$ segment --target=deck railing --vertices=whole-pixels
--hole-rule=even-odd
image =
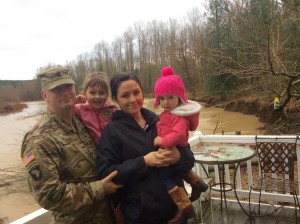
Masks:
[[[189,140],[192,150],[197,150],[197,147],[201,147],[202,144],[218,144],[223,143],[234,144],[251,145],[255,146],[255,135],[203,135],[199,132],[196,132]],[[249,189],[252,184],[259,173],[257,170],[259,169],[257,161],[257,157],[253,157],[252,159],[246,162],[242,163],[237,171],[236,180],[236,192],[240,200],[243,199],[248,199]],[[262,192],[262,198],[266,200],[271,200],[283,202],[294,203],[292,195],[288,194],[283,194],[275,192]],[[219,178],[218,167],[215,165],[203,165],[208,172],[210,177],[213,177],[217,183]],[[233,184],[233,180],[234,172],[231,172],[229,165],[225,165],[225,179],[227,183]],[[203,170],[202,166],[196,163],[194,168],[196,172],[205,177],[206,175]],[[297,164],[296,166],[297,172],[295,172],[296,176],[295,180],[299,180],[300,174],[300,160],[297,160]],[[225,193],[229,197],[234,197],[235,195],[233,191],[229,191]],[[297,148],[297,158],[300,158],[300,143],[298,143]],[[258,196],[258,192],[252,192],[251,197],[256,199]],[[218,195],[221,193],[216,191],[212,191],[212,195]],[[288,139],[296,136],[280,136]],[[273,138],[277,136],[263,136]],[[245,172],[240,172],[242,168]],[[243,178],[241,177],[241,173],[243,173]],[[300,190],[299,184],[297,182],[299,190]],[[238,164],[233,164],[231,165],[235,166]]]
[[[208,143],[212,143],[245,144],[251,145],[255,145],[255,135],[203,135],[197,131],[189,140],[192,149],[197,149],[201,144]],[[237,172],[236,181],[236,191],[239,199],[248,198],[249,190],[249,186],[253,183],[254,177],[254,167],[257,167],[257,161],[255,157],[254,158],[242,164]],[[25,223],[30,224],[40,223],[40,219],[49,217],[49,212],[44,209],[39,209],[39,210],[21,218],[21,219],[14,221],[13,224],[21,224]],[[279,194],[275,192],[270,193],[268,192],[263,192],[262,197],[267,200],[274,200],[276,201],[293,203],[293,199],[292,195],[286,194]],[[218,183],[218,170],[217,166],[213,166],[204,165],[205,169],[209,171],[209,175],[214,176],[214,178]],[[227,164],[225,167],[226,182],[232,183],[234,173],[230,171],[229,167]],[[246,168],[247,179],[246,190],[245,188],[245,184],[242,184],[241,170]],[[194,170],[202,176],[206,175],[202,168],[199,164],[195,164]],[[300,172],[300,160],[297,160],[297,176],[295,179],[299,180]],[[233,191],[229,191],[225,193],[229,197],[234,197],[235,195]],[[297,158],[300,158],[300,142],[297,146]],[[212,191],[212,195],[217,195],[221,192],[216,191]],[[256,197],[259,195],[255,192],[253,192],[251,197]],[[287,139],[295,136],[285,136]],[[268,137],[273,138],[277,136],[270,136]]]

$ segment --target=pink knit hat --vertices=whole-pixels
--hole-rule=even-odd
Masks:
[[[174,71],[172,67],[164,67],[161,71],[161,73],[162,77],[161,77],[156,81],[154,89],[155,95],[155,101],[154,106],[155,108],[159,106],[159,97],[162,95],[176,95],[180,97],[182,103],[184,104],[188,103],[188,102],[185,96],[185,89],[184,84],[180,76],[174,74]]]

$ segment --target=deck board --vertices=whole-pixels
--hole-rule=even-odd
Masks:
[[[205,224],[221,224],[225,223],[240,224],[272,224],[276,223],[283,224],[291,224],[296,222],[289,221],[280,217],[278,215],[290,218],[295,215],[294,208],[290,207],[285,207],[280,209],[272,215],[260,217],[256,217],[251,219],[247,216],[236,201],[232,200],[227,201],[229,218],[229,222],[226,222],[226,216],[225,211],[221,212],[220,205],[220,199],[212,199],[213,213],[214,219],[212,223],[211,211],[210,206],[207,201],[201,202],[203,212],[207,207],[207,211],[204,213],[203,218]],[[272,207],[268,205],[261,205],[261,214],[265,214],[272,211]],[[200,215],[200,211],[198,219],[189,220],[190,224],[201,224]],[[242,205],[245,210],[248,211],[248,205],[246,202],[242,202]],[[258,204],[251,204],[252,208],[258,208]],[[298,223],[300,223],[300,213],[298,210]],[[200,210],[200,206],[196,206],[199,208]]]
[[[231,200],[227,201],[229,216],[229,222],[227,222],[226,215],[224,208],[221,213],[220,204],[220,199],[216,198],[212,198],[213,216],[213,222],[211,214],[212,214],[210,204],[206,201],[201,202],[202,211],[206,211],[203,215],[203,219],[205,224],[221,224],[225,223],[240,224],[272,224],[276,223],[281,224],[291,224],[296,222],[289,221],[281,218],[278,215],[290,218],[293,217],[295,212],[293,207],[285,207],[278,210],[273,215],[261,217],[256,217],[250,220],[250,219],[244,212],[241,208],[237,201]],[[15,221],[14,224],[45,224],[49,223],[51,215],[50,211],[43,214],[30,221],[25,222],[21,222]],[[200,215],[200,207],[199,202],[193,202],[194,206],[198,213],[198,220],[197,218],[189,220],[189,224],[201,224]],[[264,214],[272,209],[272,207],[268,205],[262,205],[260,210],[262,214]],[[242,202],[241,204],[246,211],[248,211],[248,203]],[[300,213],[298,210],[298,223],[300,223]],[[257,208],[257,204],[252,203],[252,208]]]

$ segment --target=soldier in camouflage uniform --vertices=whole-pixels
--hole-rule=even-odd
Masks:
[[[96,166],[95,145],[88,132],[81,122],[73,115],[72,110],[75,101],[76,95],[74,87],[75,83],[72,79],[68,69],[61,67],[57,67],[43,72],[39,75],[42,85],[42,96],[48,107],[47,112],[39,122],[25,135],[22,146],[21,156],[27,173],[29,185],[36,201],[44,208],[52,211],[52,219],[51,223],[90,223],[112,224],[113,220],[107,198],[106,196],[116,191],[121,186],[113,183],[111,179],[118,174],[116,170],[102,180],[97,179]]]

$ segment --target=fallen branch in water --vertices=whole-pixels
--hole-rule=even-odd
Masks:
[[[219,115],[218,118],[215,128],[213,132],[213,136],[214,135],[218,126],[219,120]]]

